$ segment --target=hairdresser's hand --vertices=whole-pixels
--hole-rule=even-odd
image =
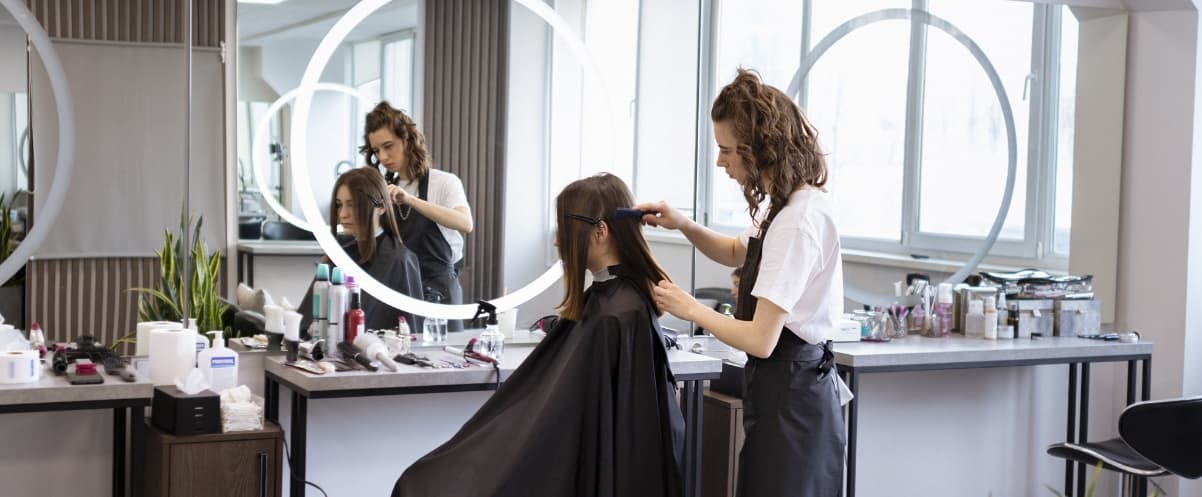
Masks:
[[[692,297],[692,296],[674,284],[666,280],[662,280],[653,289],[655,303],[660,310],[671,314],[686,321],[693,321],[699,308],[706,309]]]
[[[689,219],[663,201],[639,204],[635,208],[643,211],[647,213],[642,217],[642,222],[651,226],[662,227],[668,229],[678,230],[687,225]]]
[[[393,203],[398,206],[402,206],[406,205],[410,196],[404,189],[397,185],[388,184],[387,189],[388,193]]]

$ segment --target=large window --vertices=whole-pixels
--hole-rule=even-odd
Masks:
[[[845,248],[953,257],[975,251],[993,224],[1006,186],[1007,141],[1001,106],[986,73],[965,46],[944,31],[915,22],[891,19],[857,29],[838,41],[814,66],[796,98],[818,129],[832,175],[829,187],[837,201]],[[814,45],[850,18],[884,8],[920,8],[950,22],[981,48],[998,74],[1015,118],[1017,165],[1012,201],[992,254],[1029,260],[1065,257],[1070,227],[1072,114],[1076,43],[1075,20],[1058,6],[997,0],[966,3],[947,0],[836,2],[714,1],[715,45],[710,95],[714,97],[739,67],[755,68],[768,84],[787,89],[800,60]],[[734,185],[719,176],[709,188],[710,225],[733,230],[748,223],[743,201]]]
[[[802,0],[686,0],[598,2],[555,1],[556,11],[578,29],[608,85],[606,96],[559,39],[550,51],[548,139],[552,193],[566,181],[600,169],[630,177],[637,199],[666,201],[718,230],[734,233],[750,223],[741,189],[718,170],[708,109],[713,99],[740,67],[755,69],[766,83],[787,90],[801,62],[818,42],[851,18],[882,9],[915,7],[949,21],[985,53],[999,77],[1015,121],[1017,166],[1012,200],[992,255],[1027,261],[1065,260],[1070,229],[1072,138],[1076,53],[1076,21],[1060,6],[1002,0],[983,0],[966,4],[952,0],[869,0],[845,2]],[[794,97],[817,128],[832,175],[828,187],[836,198],[845,248],[954,258],[973,253],[993,225],[1005,188],[1008,154],[1002,107],[986,72],[959,40],[939,29],[907,20],[887,20],[856,29],[833,45],[816,63]],[[615,116],[612,129],[603,117]],[[619,135],[609,142],[607,129]]]

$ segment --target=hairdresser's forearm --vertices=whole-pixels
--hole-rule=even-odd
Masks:
[[[466,207],[452,208],[445,207],[425,200],[410,196],[407,201],[417,211],[437,224],[467,234],[473,230],[473,222],[469,211]]]
[[[775,346],[787,315],[778,308],[765,309],[762,316],[759,307],[769,307],[761,302],[752,321],[736,320],[719,313],[708,307],[701,305],[693,310],[693,321],[723,342],[756,357],[765,358],[770,355]]]
[[[737,267],[743,263],[746,251],[737,238],[724,235],[691,220],[684,226],[680,230],[689,241],[707,257],[723,265],[730,267]]]

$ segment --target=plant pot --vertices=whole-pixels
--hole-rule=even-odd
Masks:
[[[24,310],[25,301],[24,297],[25,285],[7,285],[0,288],[0,315],[3,315],[5,323],[13,325],[18,329],[25,329]]]

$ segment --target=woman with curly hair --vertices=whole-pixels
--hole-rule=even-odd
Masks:
[[[370,166],[382,168],[394,209],[395,217],[404,245],[415,252],[421,265],[421,279],[427,295],[436,293],[443,303],[462,304],[462,290],[458,275],[459,263],[463,258],[464,236],[473,230],[473,219],[462,182],[454,173],[434,169],[424,136],[412,118],[385,101],[378,104],[365,118],[364,144],[359,149]],[[462,321],[452,320],[448,322],[451,331],[462,331]]]
[[[745,441],[739,458],[738,497],[784,496],[826,497],[840,493],[845,443],[837,375],[833,374],[833,352],[828,337],[835,330],[843,305],[840,241],[829,196],[824,189],[828,172],[817,141],[817,132],[790,98],[781,91],[761,82],[757,74],[740,69],[734,81],[724,87],[712,105],[711,118],[718,149],[717,165],[742,186],[752,222],[750,228],[737,237],[725,236],[688,219],[662,202],[639,205],[646,223],[679,230],[706,256],[731,268],[742,265],[735,317],[731,320],[699,302],[670,282],[660,281],[654,292],[659,309],[700,325],[724,342],[746,352],[744,412]]]

